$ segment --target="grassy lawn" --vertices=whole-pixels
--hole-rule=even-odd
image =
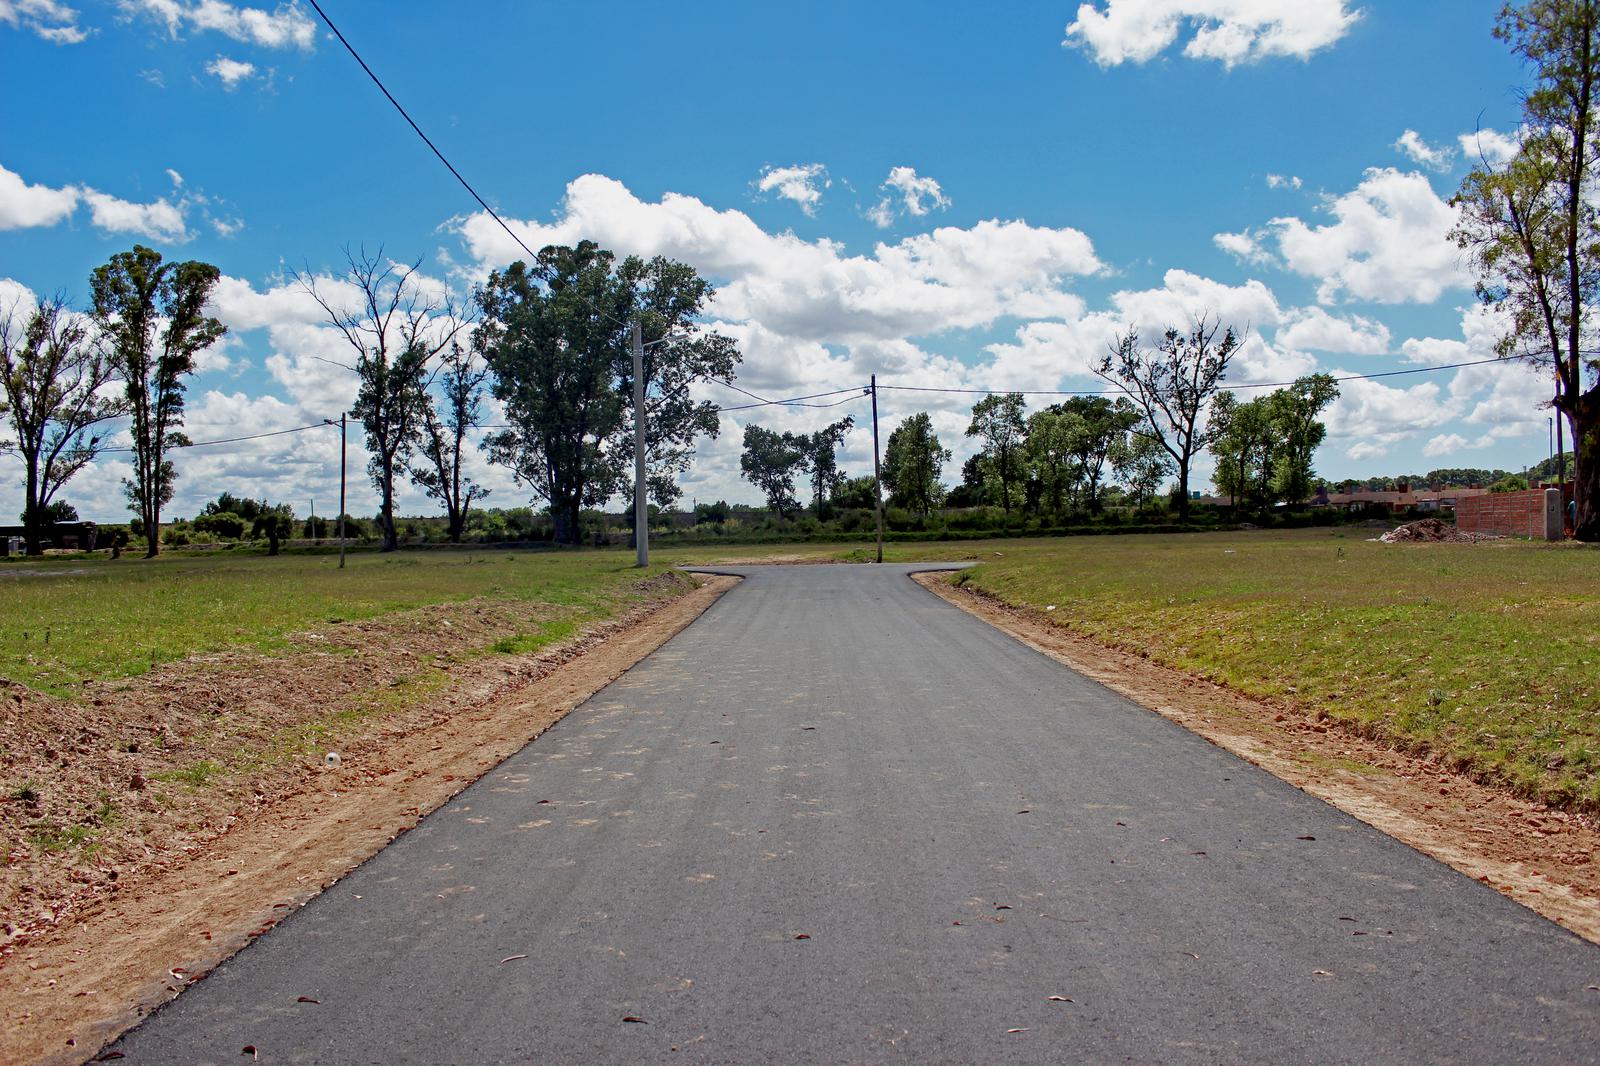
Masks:
[[[492,600],[535,601],[562,609],[561,631],[508,637],[518,652],[531,650],[587,622],[607,618],[623,610],[640,575],[629,552],[459,551],[352,554],[344,571],[330,555],[167,554],[153,561],[68,558],[0,565],[0,597],[7,605],[0,623],[0,676],[52,694],[71,696],[84,681],[135,676],[162,662],[236,647],[277,652],[289,635],[327,621],[359,621],[410,608],[482,597]],[[667,566],[655,565],[644,576],[660,573]]]
[[[1388,545],[1365,540],[1364,531],[1311,531],[1103,537],[956,545],[911,545],[890,557],[975,555],[981,564],[960,578],[1017,606],[1054,607],[1049,620],[1109,644],[1147,652],[1158,662],[1218,680],[1250,694],[1289,699],[1413,749],[1427,750],[1528,796],[1600,810],[1600,556],[1589,550],[1512,541],[1475,545]]]

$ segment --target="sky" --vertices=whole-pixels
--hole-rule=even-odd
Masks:
[[[929,411],[958,481],[973,396],[889,388],[1081,390],[1105,387],[1088,369],[1131,326],[1147,339],[1208,313],[1248,336],[1227,380],[1234,385],[1286,381],[1307,373],[1422,372],[1344,384],[1315,466],[1329,480],[1464,466],[1519,469],[1548,455],[1549,381],[1520,364],[1429,369],[1491,357],[1501,326],[1474,302],[1472,273],[1449,238],[1452,196],[1471,164],[1508,151],[1528,73],[1490,33],[1501,0],[1065,0],[978,6],[937,1],[791,4],[353,3],[325,0],[322,7],[435,143],[530,247],[592,239],[619,254],[664,255],[689,263],[719,287],[704,324],[740,341],[740,387],[773,399],[879,383],[883,437],[914,412]],[[57,294],[85,307],[90,271],[136,243],[221,268],[211,310],[229,329],[188,382],[187,433],[197,442],[320,424],[354,399],[347,348],[293,278],[296,271],[333,283],[350,248],[417,263],[428,281],[461,294],[524,253],[429,152],[306,3],[256,7],[219,0],[0,0],[0,311]],[[172,516],[189,516],[222,491],[336,512],[339,434],[323,428],[179,452]],[[779,406],[727,413],[683,480],[684,502],[761,500],[738,473],[743,426],[804,430],[854,416],[840,462],[849,475],[871,473],[870,409],[864,398],[823,410]],[[86,519],[126,521],[121,457],[107,453],[61,492]],[[527,505],[531,491],[475,454],[472,467],[499,507]],[[351,512],[376,510],[357,433],[351,432]],[[21,463],[0,456],[0,515],[22,510]],[[398,500],[403,514],[439,511],[410,485]],[[746,398],[709,384],[702,395],[731,407]]]

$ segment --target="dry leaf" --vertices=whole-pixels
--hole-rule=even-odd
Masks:
[[[792,938],[798,941],[799,940],[807,940],[811,939],[810,935],[802,933],[801,934],[797,934]]]
[[[1313,971],[1313,975],[1318,976],[1334,976],[1334,974],[1330,971],[1318,969]]]
[[[1000,904],[995,904],[994,907],[995,910],[1008,910],[1012,909],[1010,905]]]
[[[297,1003],[320,1004],[319,1000],[303,995],[297,998]]]
[[[499,961],[502,966],[503,965],[508,962],[516,960],[528,958],[528,954],[517,954],[506,957]]]
[[[1190,952],[1185,951],[1180,953],[1187,955],[1189,957],[1198,961],[1200,957],[1197,954]]]
[[[624,1023],[645,1024],[650,1024],[645,1020],[637,1016],[629,1015],[623,1017],[622,1020]]]
[[[1068,997],[1053,995],[1048,997],[1048,1001],[1055,1002],[1065,1002],[1070,1003],[1074,1001]]]
[[[1304,835],[1297,837],[1298,840],[1307,841],[1315,841],[1316,837],[1312,835]]]
[[[1013,1028],[1006,1030],[1007,1034],[1017,1034],[1031,1031],[1027,1028]]]

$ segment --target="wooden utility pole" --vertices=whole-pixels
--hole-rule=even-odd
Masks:
[[[630,328],[633,363],[633,390],[635,445],[634,521],[638,568],[648,567],[648,511],[645,470],[646,429],[643,349],[638,319],[633,319]]]
[[[881,487],[881,477],[879,451],[879,433],[876,379],[874,373],[871,377],[872,410],[874,446],[874,481],[875,485],[877,540],[876,553],[876,562],[881,564],[883,560],[884,520],[884,511]]]
[[[347,414],[342,412],[339,424],[341,432],[340,497],[338,524],[338,533],[340,546],[339,569],[345,568],[345,552],[346,548],[345,533],[346,491],[346,428]]]

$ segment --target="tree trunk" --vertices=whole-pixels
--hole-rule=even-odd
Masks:
[[[26,556],[39,556],[43,554],[42,535],[42,514],[38,504],[37,470],[35,461],[29,461],[24,516],[24,529],[26,545]]]
[[[578,501],[560,501],[560,503],[551,505],[551,514],[554,530],[554,538],[557,543],[575,545],[579,544],[579,531],[580,523]]]
[[[1185,460],[1179,464],[1179,491],[1178,522],[1187,523],[1189,516],[1189,462]]]
[[[392,552],[398,549],[398,536],[393,514],[393,463],[385,462],[382,473],[380,520],[380,527],[383,537],[381,552]]]
[[[1578,396],[1571,420],[1573,436],[1575,521],[1574,538],[1580,541],[1589,542],[1600,541],[1600,416],[1600,386],[1595,386]]]

